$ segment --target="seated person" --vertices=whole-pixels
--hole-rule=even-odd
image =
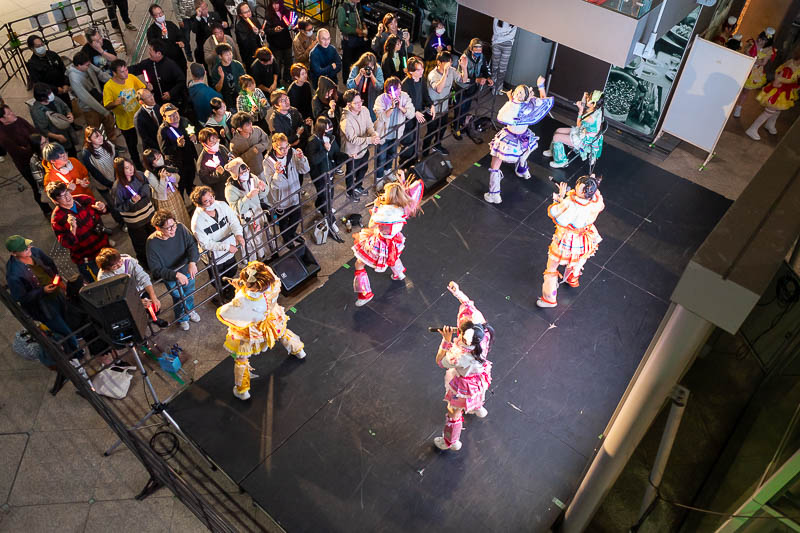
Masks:
[[[593,161],[600,157],[602,151],[603,137],[601,131],[604,115],[603,116],[604,95],[602,91],[596,90],[590,94],[585,93],[580,101],[575,103],[579,111],[576,126],[569,128],[559,128],[555,131],[550,150],[545,150],[542,155],[553,158],[549,165],[554,168],[565,168],[569,163],[564,147],[566,145],[577,149],[582,160],[589,158]]]

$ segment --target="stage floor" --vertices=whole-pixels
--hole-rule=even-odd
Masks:
[[[562,284],[557,308],[544,310],[535,307],[553,226],[546,213],[553,189],[544,179],[548,174],[574,182],[582,166],[550,172],[540,154],[533,158],[536,176],[527,182],[516,177],[510,165],[504,165],[503,203],[496,207],[481,200],[488,183],[488,156],[424,205],[424,213],[406,226],[407,246],[402,258],[409,275],[403,283],[369,271],[375,299],[363,308],[354,307],[352,260],[291,311],[289,327],[303,338],[308,356],[303,362],[287,356],[281,346],[250,360],[260,378],[253,380],[250,402],[242,402],[231,396],[233,359],[224,360],[174,400],[168,409],[185,433],[287,531],[545,531],[574,491],[604,428],[668,306],[669,297],[685,265],[730,204],[728,200],[608,145],[596,169],[607,177],[600,186],[607,205],[596,224],[603,239],[598,254],[587,263],[579,289]],[[485,420],[466,415],[460,452],[440,452],[431,445],[444,423],[443,373],[433,360],[441,336],[427,332],[428,325],[454,324],[459,303],[445,289],[455,279],[496,329],[497,337],[490,358],[495,364]],[[556,123],[547,120],[538,133],[548,141]]]

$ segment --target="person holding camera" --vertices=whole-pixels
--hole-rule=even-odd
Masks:
[[[410,33],[408,29],[398,29],[399,20],[397,15],[392,13],[386,13],[383,18],[381,23],[378,24],[377,33],[373,39],[372,44],[372,49],[375,55],[379,57],[383,55],[385,44],[388,38],[392,36],[396,37],[401,43],[398,52],[400,59],[401,67],[405,68],[411,46],[410,41]]]
[[[381,67],[378,65],[376,56],[371,52],[365,52],[353,66],[351,70],[346,84],[349,89],[355,89],[360,95],[363,102],[367,108],[372,121],[376,120],[373,108],[377,96],[382,92],[384,83],[384,76]]]
[[[389,77],[384,84],[384,93],[377,98],[374,105],[374,111],[377,117],[374,126],[375,130],[385,143],[382,147],[378,148],[377,158],[375,166],[376,170],[376,179],[384,178],[391,170],[393,161],[398,151],[398,139],[403,137],[405,122],[415,117],[415,109],[408,94],[401,90],[401,81],[396,77]]]
[[[461,140],[461,130],[466,128],[466,133],[474,143],[479,144],[484,142],[473,128],[472,115],[468,113],[480,89],[485,85],[493,87],[494,83],[489,70],[488,63],[482,53],[482,41],[474,37],[470,42],[467,50],[460,56],[458,70],[462,75],[461,80],[456,80],[456,84],[463,90],[457,90],[454,110],[453,137],[457,140]]]
[[[160,151],[152,149],[146,149],[143,154],[143,162],[145,169],[145,176],[151,188],[153,204],[155,208],[169,211],[175,216],[177,221],[188,227],[190,226],[190,219],[181,194],[178,190],[179,173],[177,168],[170,166],[165,166],[164,158]]]
[[[151,224],[156,231],[148,237],[146,248],[148,261],[153,277],[163,280],[173,300],[175,316],[180,328],[185,331],[190,329],[189,321],[200,322],[200,317],[194,309],[195,278],[198,272],[197,265],[199,251],[197,242],[187,227],[176,221],[174,215],[168,211],[160,209],[151,218]]]
[[[107,236],[112,232],[105,228],[102,221],[101,215],[107,212],[106,205],[90,196],[82,194],[72,195],[66,183],[59,181],[53,181],[46,186],[47,195],[56,206],[51,216],[51,225],[59,243],[69,250],[71,259],[76,265],[81,275],[85,281],[90,283],[96,280],[98,271],[95,259],[100,250],[111,245]]]

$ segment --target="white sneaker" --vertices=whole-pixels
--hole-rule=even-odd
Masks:
[[[541,308],[552,308],[557,306],[557,303],[552,303],[546,302],[540,298],[536,300],[536,305]]]
[[[374,298],[374,294],[366,298],[358,298],[355,304],[358,307],[364,306]]]
[[[291,354],[298,359],[304,359],[307,355],[304,349],[299,352],[295,354]]]
[[[200,322],[201,319],[197,312],[193,310],[189,313],[189,317],[192,322]]]
[[[742,106],[738,105],[736,105],[733,112],[733,117],[738,118],[742,115],[741,114]]]
[[[190,329],[190,325],[188,321],[180,321],[182,322],[178,322],[179,326],[183,331],[187,331]]]
[[[488,193],[484,193],[484,200],[489,203],[499,204],[502,203],[501,193],[492,193],[486,192]]]
[[[434,437],[434,444],[438,449],[443,450],[448,450],[458,451],[461,449],[462,445],[461,441],[457,441],[453,443],[448,447],[443,437]]]
[[[772,135],[777,135],[778,132],[776,128],[773,127],[771,130],[770,128],[765,126],[765,129]]]
[[[552,151],[548,149],[543,151],[542,154],[545,157],[552,157]]]
[[[396,274],[392,273],[391,278],[393,280],[404,280],[406,277],[405,273],[402,272],[398,275],[394,275]]]
[[[485,407],[481,407],[480,409],[472,412],[470,413],[473,414],[479,418],[485,418],[488,414],[488,412]]]
[[[333,232],[338,233],[340,231],[336,223],[337,222],[333,222],[330,228]]]
[[[757,131],[752,131],[752,130],[748,128],[745,132],[746,135],[752,139],[757,141],[761,140],[760,136],[758,135]]]
[[[233,388],[233,395],[237,398],[241,400],[246,400],[250,399],[250,397],[249,390],[242,393],[237,392],[237,388],[235,385]]]
[[[569,162],[567,161],[560,163],[558,163],[554,161],[550,161],[549,166],[553,168],[563,168],[567,166],[568,166]]]

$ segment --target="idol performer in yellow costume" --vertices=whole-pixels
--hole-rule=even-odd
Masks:
[[[236,288],[236,294],[232,301],[217,309],[217,318],[229,328],[224,345],[235,360],[234,369],[235,385],[233,389],[233,395],[242,400],[250,399],[250,371],[249,358],[273,347],[277,339],[290,354],[300,359],[305,357],[304,345],[298,336],[286,327],[288,319],[282,306],[277,303],[281,283],[271,268],[260,262],[254,261],[241,271],[238,280],[227,280]]]

